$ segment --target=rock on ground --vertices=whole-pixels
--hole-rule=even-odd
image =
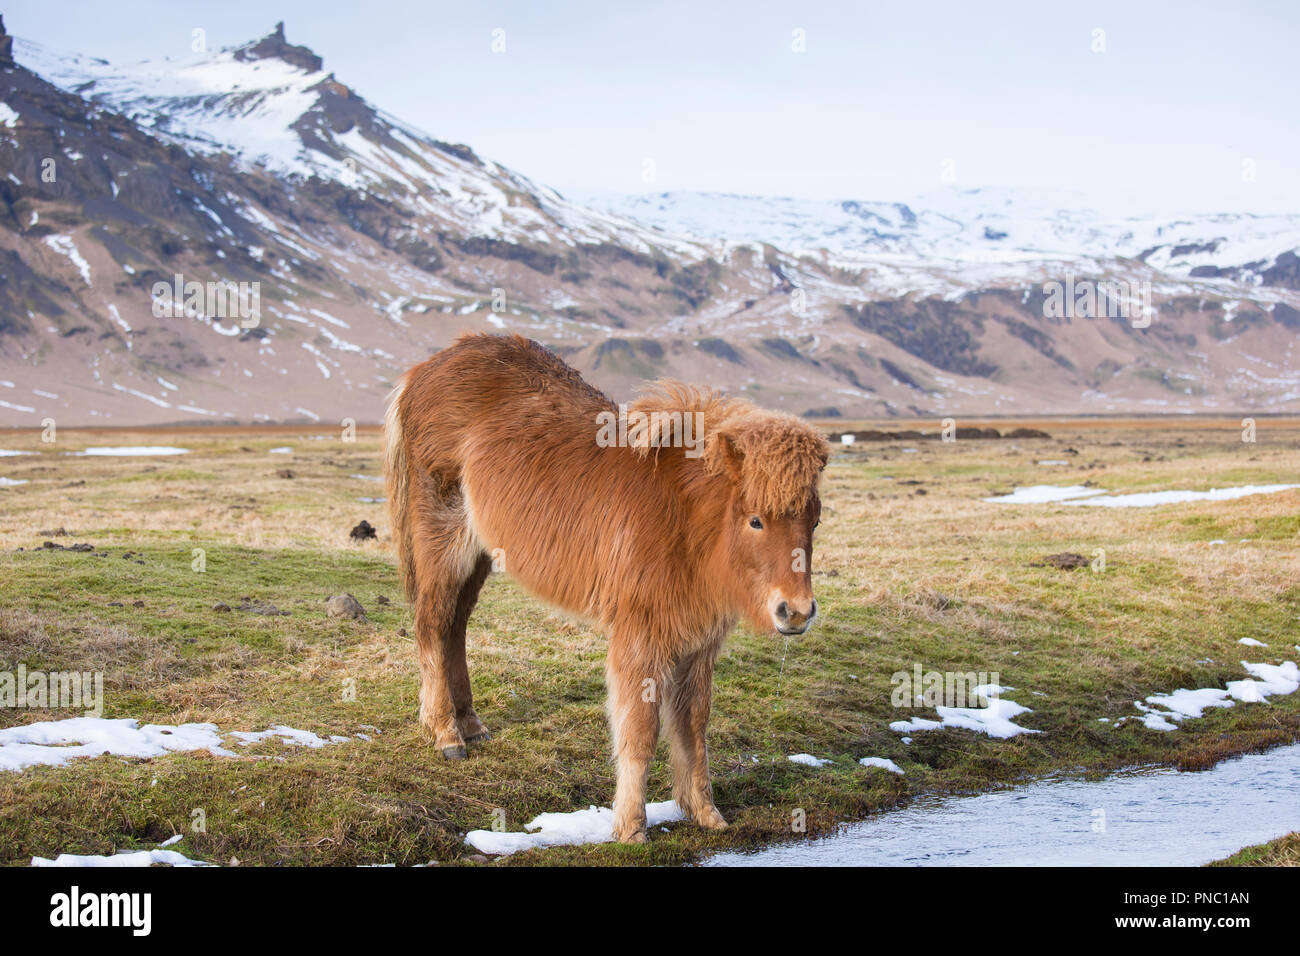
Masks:
[[[366,612],[358,600],[350,594],[334,595],[326,600],[327,616],[332,617],[342,617],[355,620],[366,620]]]

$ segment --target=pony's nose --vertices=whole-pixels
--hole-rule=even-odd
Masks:
[[[817,613],[817,602],[811,598],[808,607],[804,609],[793,608],[787,600],[780,601],[773,610],[774,623],[779,631],[791,634],[802,633],[808,629]]]

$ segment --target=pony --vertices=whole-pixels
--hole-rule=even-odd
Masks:
[[[828,441],[805,422],[716,392],[669,381],[655,383],[631,406],[617,406],[551,351],[522,336],[468,334],[405,373],[393,393],[385,418],[384,456],[391,527],[407,598],[413,603],[420,674],[420,721],[446,759],[466,759],[467,746],[491,739],[473,704],[465,648],[466,625],[488,573],[497,565],[535,596],[594,624],[607,636],[607,707],[616,766],[613,833],[620,842],[646,841],[645,785],[664,719],[670,734],[674,800],[685,815],[707,829],[727,826],[714,804],[705,736],[711,705],[714,666],[726,635],[742,616],[759,633],[804,634],[818,614],[811,583],[812,537],[820,517],[819,479],[829,457]]]

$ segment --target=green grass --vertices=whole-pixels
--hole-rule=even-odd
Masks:
[[[544,608],[502,575],[491,576],[469,629],[470,661],[477,710],[495,736],[462,763],[445,762],[418,729],[411,615],[400,594],[381,507],[356,501],[382,487],[347,476],[379,473],[375,436],[351,444],[258,434],[199,435],[165,437],[194,451],[183,465],[38,456],[6,460],[5,473],[31,484],[0,490],[0,669],[100,670],[105,678],[105,715],[162,723],[213,721],[225,732],[284,724],[321,733],[372,736],[312,751],[264,743],[238,759],[180,753],[145,761],[106,757],[0,775],[0,863],[24,864],[34,855],[146,848],[179,831],[188,856],[262,864],[453,863],[466,861],[465,831],[489,826],[498,807],[513,830],[540,812],[609,804],[614,789],[603,706],[603,637]],[[1010,446],[1003,442],[909,443],[853,448],[828,470],[814,570],[822,621],[791,644],[738,628],[718,665],[709,737],[717,805],[733,826],[718,834],[682,824],[651,833],[648,845],[559,848],[511,857],[507,864],[681,864],[711,850],[793,839],[791,816],[801,809],[813,834],[927,794],[975,792],[1052,772],[1094,773],[1155,762],[1199,769],[1227,756],[1300,738],[1300,695],[1216,711],[1165,734],[1113,723],[1145,695],[1241,678],[1240,659],[1294,659],[1300,609],[1297,493],[1129,512],[1053,506],[999,508],[978,499],[1018,484],[1095,482],[1113,490],[1285,481],[1298,470],[1294,432],[1245,449],[1216,433],[1114,429]],[[1043,732],[999,741],[957,729],[915,733],[909,746],[888,725],[932,710],[891,708],[891,675],[920,662],[924,670],[997,672],[1011,699],[1033,709],[1016,722]],[[1031,566],[1048,553],[1106,551],[1104,573]],[[98,552],[42,551],[37,530],[63,526]],[[367,621],[328,619],[323,599],[345,591],[362,600]],[[0,710],[0,727],[72,716],[62,711]],[[669,797],[666,743],[651,771],[650,799]],[[380,527],[381,541],[352,543],[346,532],[362,516]],[[1035,460],[1059,458],[1067,444],[1081,450],[1078,467],[1043,469]],[[907,772],[902,777],[856,764],[860,756],[889,757]],[[785,756],[802,750],[834,761],[819,770],[791,764]],[[244,597],[291,612],[260,617],[237,609]],[[1248,653],[1235,642],[1245,635],[1271,645]],[[206,571],[192,570],[192,548],[205,551]],[[294,456],[266,455],[278,444],[294,444]],[[195,810],[206,817],[205,832],[191,831]]]
[[[1268,843],[1250,846],[1223,860],[1210,864],[1217,867],[1230,866],[1285,866],[1289,867],[1300,866],[1300,833],[1292,833]]]

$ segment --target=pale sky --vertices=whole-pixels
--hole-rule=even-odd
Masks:
[[[568,194],[710,190],[823,199],[903,200],[939,187],[946,159],[960,184],[1078,189],[1100,206],[1131,210],[1300,212],[1300,55],[1300,4],[1289,2],[860,2],[461,2],[294,0],[152,1],[8,0],[1,6],[9,32],[54,48],[117,60],[190,56],[191,30],[204,28],[210,49],[239,44],[267,33],[282,18],[290,41],[312,47],[341,81],[384,110],[438,138],[458,142]],[[504,30],[504,52],[493,52],[493,30]],[[655,181],[642,181],[646,159],[654,160]],[[806,52],[794,52],[795,30],[803,31]],[[1246,161],[1254,165],[1254,183],[1242,176]]]

